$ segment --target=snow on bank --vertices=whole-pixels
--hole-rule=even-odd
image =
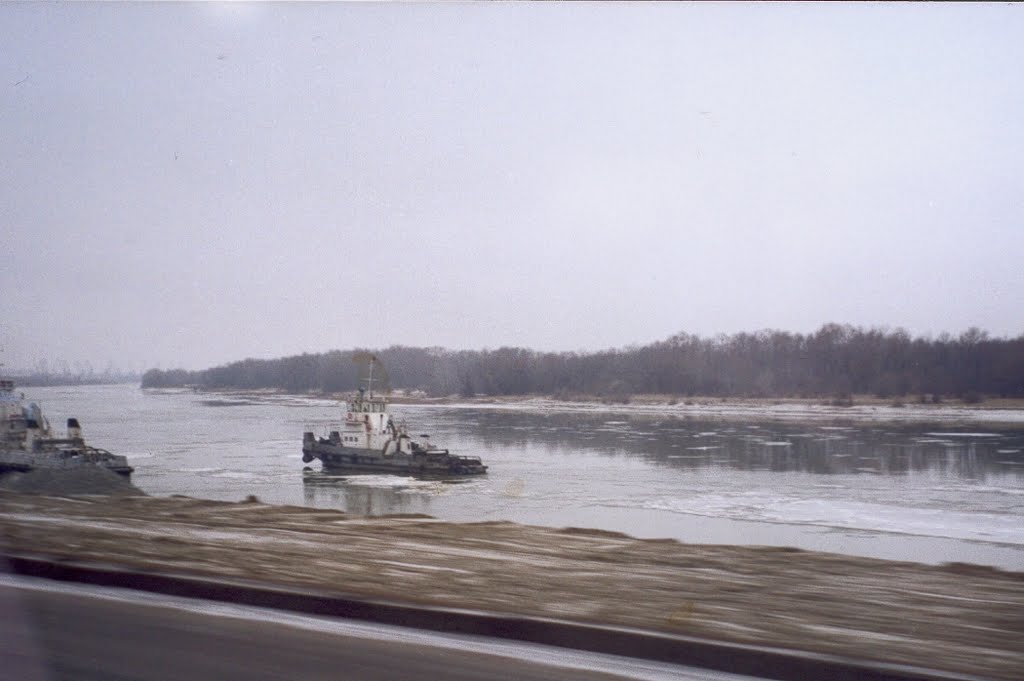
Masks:
[[[573,402],[540,397],[511,401],[466,401],[446,403],[412,404],[419,407],[432,407],[454,409],[483,409],[513,411],[644,415],[739,420],[833,421],[842,420],[869,422],[905,422],[982,423],[1024,425],[1024,409],[1004,409],[965,407],[938,405],[911,405],[900,407],[881,405],[859,405],[846,407],[800,402],[706,402],[690,404],[649,403],[607,404],[595,402]]]
[[[563,400],[540,396],[517,398],[502,397],[469,399],[412,397],[400,394],[395,402],[403,406],[445,409],[480,409],[544,413],[549,412],[666,416],[736,420],[834,421],[940,423],[982,423],[1012,425],[1024,425],[1024,408],[909,403],[902,406],[875,403],[849,406],[838,406],[812,401],[729,398],[688,398],[683,401],[662,401],[668,398],[635,397],[629,404],[579,400]],[[306,394],[301,395],[269,391],[233,390],[208,390],[197,395],[220,394],[245,397],[253,402],[268,402],[289,406],[336,406],[348,396],[343,394],[329,396]],[[158,389],[157,392],[173,392],[173,389]]]

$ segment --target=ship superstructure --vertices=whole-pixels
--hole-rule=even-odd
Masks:
[[[115,455],[105,450],[89,446],[85,443],[80,424],[76,418],[68,418],[65,436],[59,438],[37,402],[25,402],[23,394],[17,392],[14,380],[2,378],[0,385],[0,473],[15,471],[23,472],[38,468],[54,468],[67,469],[85,466],[99,466],[129,477],[133,470],[124,456]]]

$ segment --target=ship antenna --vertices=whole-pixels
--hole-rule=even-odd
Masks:
[[[373,398],[372,384],[373,376],[373,368],[375,359],[376,359],[374,355],[371,355],[369,365],[369,370],[367,382],[368,382],[369,397],[371,401]]]

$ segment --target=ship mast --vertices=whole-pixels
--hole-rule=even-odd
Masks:
[[[371,401],[373,398],[372,384],[373,378],[373,368],[376,357],[372,355],[370,357],[368,378],[367,379],[369,397]]]

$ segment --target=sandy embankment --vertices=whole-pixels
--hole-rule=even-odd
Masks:
[[[56,498],[0,492],[0,529],[8,551],[81,561],[96,561],[195,575],[220,575],[327,590],[343,595],[622,625],[737,642],[756,643],[1017,680],[1024,666],[1024,574],[972,566],[937,567],[784,549],[685,545],[671,540],[642,540],[600,531],[543,528],[502,523],[450,524],[427,518],[354,518],[337,511],[204,501],[180,497]]]

